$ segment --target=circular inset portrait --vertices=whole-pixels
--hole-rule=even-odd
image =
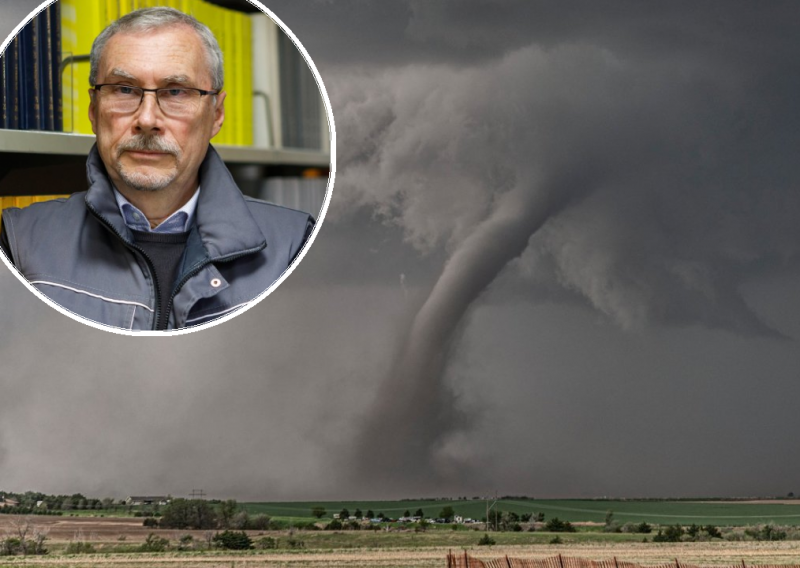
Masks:
[[[335,171],[335,128],[327,93],[311,58],[291,31],[261,3],[253,0],[46,0],[25,18],[2,44],[2,121],[0,125],[0,246],[5,264],[39,297],[69,317],[99,328],[132,335],[187,333],[226,321],[261,300],[284,281],[304,255],[319,230],[332,190]]]

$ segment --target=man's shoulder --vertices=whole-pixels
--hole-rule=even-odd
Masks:
[[[248,196],[244,196],[245,202],[247,203],[249,210],[253,213],[270,217],[302,220],[313,219],[311,215],[305,212],[274,204],[263,200]]]
[[[21,222],[38,222],[65,215],[75,212],[81,212],[82,215],[85,210],[85,191],[73,194],[68,197],[64,197],[33,203],[23,208],[11,207],[3,209],[3,216],[10,219]]]
[[[71,196],[33,203],[23,208],[11,207],[2,210],[2,223],[1,236],[3,249],[14,261],[18,268],[34,254],[39,255],[59,254],[65,244],[74,240],[80,231],[76,231],[76,227],[85,226],[86,210],[84,199],[84,191]]]
[[[251,197],[245,196],[245,201],[249,210],[259,227],[266,240],[268,248],[273,251],[282,250],[286,252],[287,265],[294,259],[309,238],[314,228],[315,220],[309,213],[281,206]]]
[[[245,201],[251,214],[263,229],[265,225],[270,228],[270,232],[277,232],[287,234],[295,234],[299,232],[305,239],[308,227],[314,225],[314,219],[309,213],[270,203],[253,197],[245,196]]]
[[[33,238],[41,244],[44,239],[52,238],[57,239],[61,238],[61,231],[72,229],[85,218],[86,210],[84,199],[85,192],[79,192],[71,196],[33,203],[23,208],[11,207],[3,209],[2,214],[3,232],[16,234],[16,238],[30,242],[29,239]]]

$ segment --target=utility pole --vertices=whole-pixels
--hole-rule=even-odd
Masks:
[[[495,515],[495,532],[499,531],[498,530],[498,519],[499,515],[497,512]],[[496,505],[496,504],[498,500],[497,495],[497,490],[495,493],[495,497],[494,501],[493,506]]]
[[[202,489],[192,489],[190,495],[192,499],[205,499],[206,494],[205,493]]]
[[[489,501],[492,498],[486,497],[486,527],[488,531],[490,521],[489,514],[490,510],[496,506],[497,500],[497,492],[495,492],[494,500],[490,506]],[[497,531],[497,516],[496,514],[495,523],[495,531]]]

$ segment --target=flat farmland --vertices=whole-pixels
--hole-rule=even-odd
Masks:
[[[556,517],[562,520],[573,522],[603,523],[608,511],[613,511],[615,520],[624,523],[677,524],[712,524],[722,526],[743,526],[768,523],[780,525],[800,525],[800,500],[709,501],[632,500],[564,500],[500,499],[494,506],[504,512],[527,513],[544,513],[547,520]],[[262,513],[275,517],[310,518],[312,508],[316,506],[324,507],[329,517],[345,508],[352,514],[358,508],[364,513],[371,509],[376,515],[382,513],[395,519],[408,510],[412,515],[421,508],[426,517],[437,517],[444,506],[452,506],[458,515],[478,519],[484,518],[486,514],[486,502],[478,499],[462,500],[375,501],[368,501],[245,503],[244,507],[252,514]]]
[[[195,530],[159,529],[143,527],[141,518],[127,517],[120,518],[75,516],[30,516],[0,515],[0,535],[15,535],[15,523],[26,518],[32,527],[47,534],[48,548],[55,551],[62,549],[71,541],[90,542],[99,552],[130,551],[143,542],[151,532],[176,544],[181,536],[190,534],[196,542],[204,542],[209,531]],[[462,527],[453,531],[449,525],[440,526],[423,531],[417,531],[412,528],[384,530],[333,531],[323,530],[294,530],[246,531],[254,541],[264,537],[276,539],[279,549],[293,546],[307,550],[384,549],[400,548],[405,549],[441,548],[446,549],[465,549],[476,545],[483,532]],[[560,534],[560,538],[567,544],[577,544],[586,542],[633,543],[641,541],[642,536],[637,534],[605,533],[594,530]],[[531,532],[507,532],[492,533],[498,544],[504,546],[547,544],[556,534],[543,531]]]
[[[153,529],[142,527],[142,518],[126,517],[52,516],[35,515],[26,517],[31,526],[46,532],[49,542],[68,542],[74,540],[79,540],[97,543],[119,542],[120,537],[142,542]],[[12,537],[15,533],[14,523],[18,523],[21,517],[14,515],[0,515],[0,535],[7,534]]]
[[[116,568],[142,568],[146,566],[157,566],[161,568],[324,568],[443,568],[448,549],[441,547],[416,549],[393,548],[371,549],[309,550],[295,552],[277,551],[226,553],[94,554],[69,556],[50,555],[43,557],[16,557],[0,559],[0,566],[5,567],[96,568],[102,566],[112,566]],[[534,545],[521,545],[486,547],[472,547],[465,550],[472,556],[482,559],[500,558],[506,556],[520,558],[545,558],[559,554],[597,560],[616,558],[620,560],[638,562],[644,565],[674,562],[676,558],[681,562],[708,566],[739,565],[744,561],[748,566],[760,564],[800,564],[800,542],[768,543],[722,543],[643,544],[580,544],[568,546]]]
[[[472,530],[452,530],[443,526],[420,533],[412,530],[350,531],[248,531],[255,541],[268,535],[279,542],[279,549],[236,552],[224,551],[175,551],[180,536],[191,534],[199,543],[204,541],[205,531],[154,530],[143,527],[139,518],[79,517],[38,517],[28,517],[32,526],[47,532],[49,555],[34,557],[0,557],[0,567],[46,566],[52,568],[75,568],[109,566],[117,568],[141,568],[147,566],[170,568],[270,568],[274,567],[321,568],[341,567],[346,568],[443,568],[447,551],[464,552],[481,559],[499,558],[505,556],[524,558],[543,558],[559,554],[599,560],[614,558],[648,565],[676,561],[701,565],[782,564],[800,565],[800,541],[762,542],[645,543],[636,541],[641,535],[606,534],[602,532],[561,534],[564,543],[556,545],[546,544],[555,534],[544,532],[516,532],[492,533],[498,544],[494,546],[477,546],[477,540],[484,533]],[[160,553],[140,553],[135,550],[151,532],[169,540],[174,551]],[[65,555],[64,550],[73,539],[91,543],[97,551],[92,554]],[[0,534],[12,534],[19,517],[0,514]],[[299,544],[297,549],[287,549],[289,541]]]

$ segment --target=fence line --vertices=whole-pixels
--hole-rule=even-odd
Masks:
[[[645,566],[634,562],[620,561],[615,557],[609,560],[596,561],[577,557],[565,557],[561,555],[539,559],[526,559],[505,557],[486,560],[481,560],[471,556],[466,552],[455,554],[451,551],[447,557],[447,568],[713,568],[708,566],[703,566],[681,562],[677,559],[673,562]],[[716,566],[714,568],[800,568],[798,565],[747,565],[743,559],[740,563]]]

